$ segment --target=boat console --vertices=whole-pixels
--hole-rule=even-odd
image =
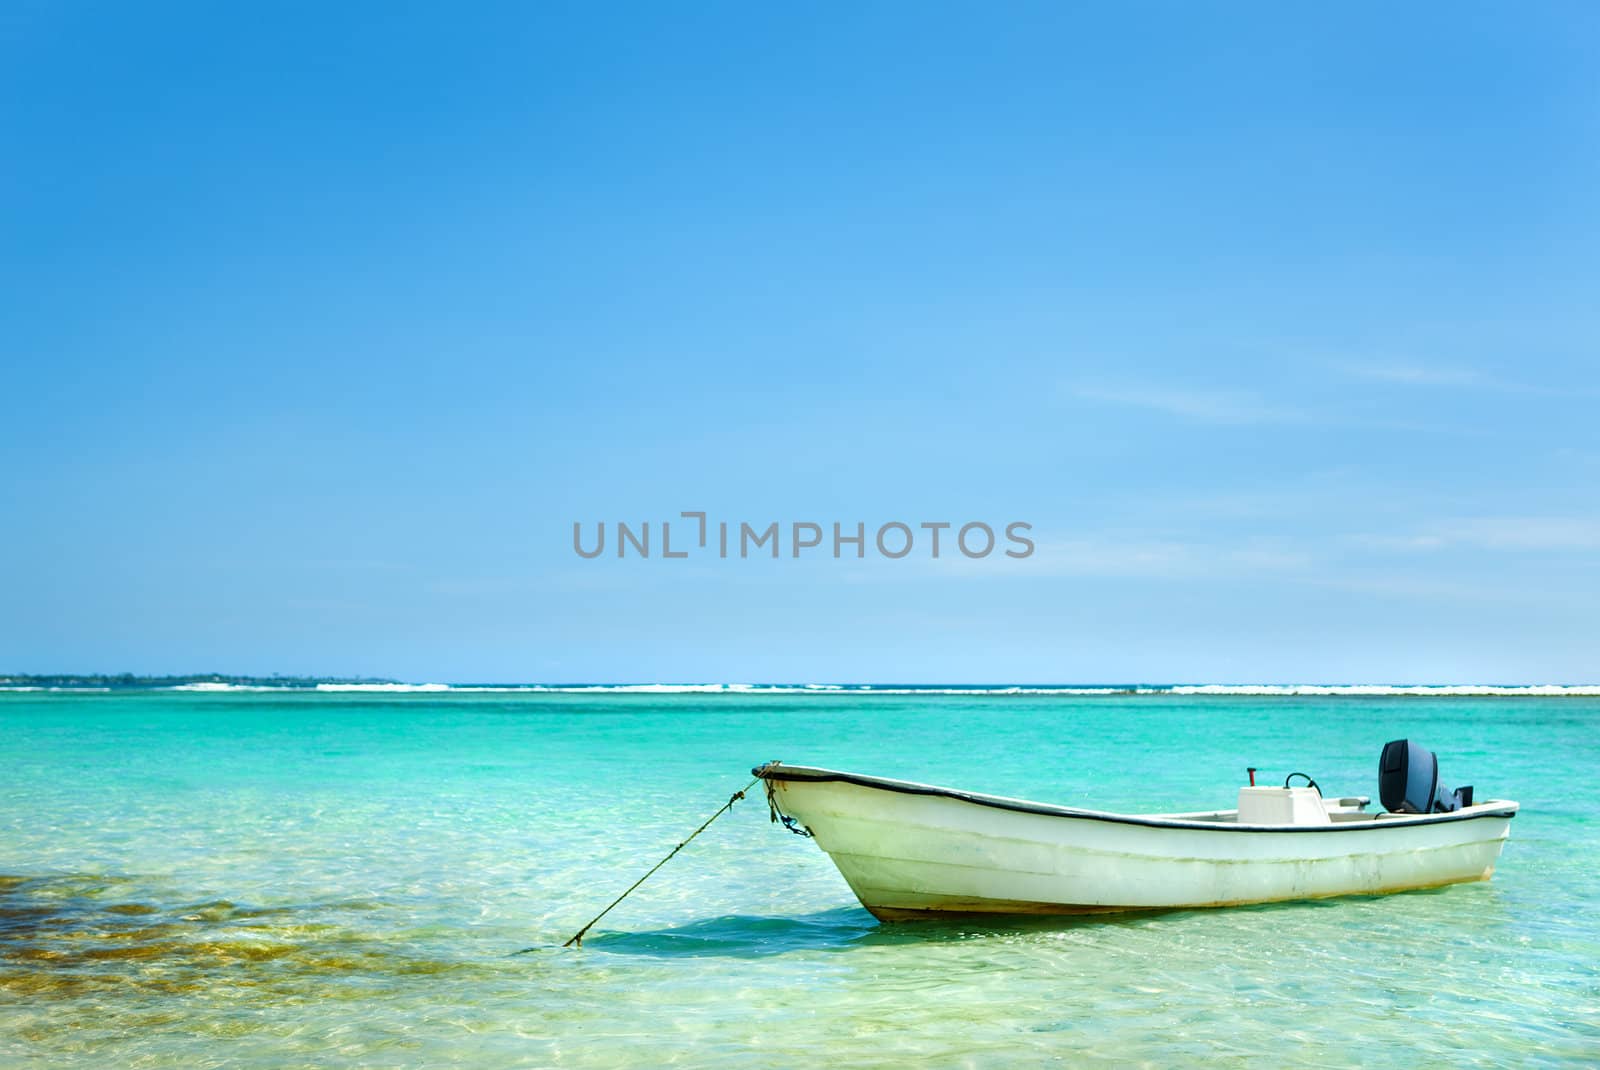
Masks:
[[[1284,787],[1246,786],[1239,789],[1237,816],[1237,823],[1256,825],[1294,825],[1329,824],[1331,819],[1319,790],[1313,787]]]

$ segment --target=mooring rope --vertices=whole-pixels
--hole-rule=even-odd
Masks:
[[[581,946],[582,939],[588,930],[659,869],[719,817],[730,809],[738,801],[744,798],[747,791],[762,779],[758,776],[742,789],[732,794],[728,801],[662,859],[566,942],[562,947]]]
[[[806,838],[813,838],[813,833],[793,817],[783,812],[778,806],[772,781],[768,780],[766,784],[766,794],[769,805],[770,822],[779,823],[790,832]],[[758,774],[778,764],[773,762],[757,770]]]

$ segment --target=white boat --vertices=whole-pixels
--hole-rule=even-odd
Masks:
[[[773,762],[752,771],[763,779],[774,818],[810,837],[829,855],[864,907],[883,922],[972,914],[1081,914],[1226,906],[1347,895],[1371,895],[1490,879],[1518,803],[1496,800],[1464,805],[1447,812],[1369,813],[1365,796],[1324,800],[1314,787],[1241,788],[1241,809],[1146,815],[1121,814],[1047,804],[866,775]],[[1433,809],[1434,787],[1424,784],[1427,800],[1418,808]]]

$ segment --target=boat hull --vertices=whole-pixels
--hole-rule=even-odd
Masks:
[[[783,767],[765,774],[772,805],[805,827],[832,859],[864,907],[881,920],[893,921],[944,915],[1063,915],[1226,906],[1348,895],[1380,894],[1488,879],[1493,872],[1517,804],[1497,801],[1447,815],[1387,816],[1320,826],[1248,826],[1176,815],[1144,817],[1084,811],[804,767]]]

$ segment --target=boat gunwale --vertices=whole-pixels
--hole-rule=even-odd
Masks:
[[[1490,800],[1454,812],[1430,814],[1374,814],[1371,821],[1348,821],[1319,825],[1279,825],[1226,823],[1149,815],[1135,815],[1076,808],[817,767],[791,766],[776,761],[752,769],[752,774],[769,783],[777,780],[805,783],[840,783],[910,795],[945,798],[1008,811],[1158,828],[1186,829],[1224,833],[1333,833],[1422,826],[1488,818],[1515,818],[1520,804],[1510,800]]]

